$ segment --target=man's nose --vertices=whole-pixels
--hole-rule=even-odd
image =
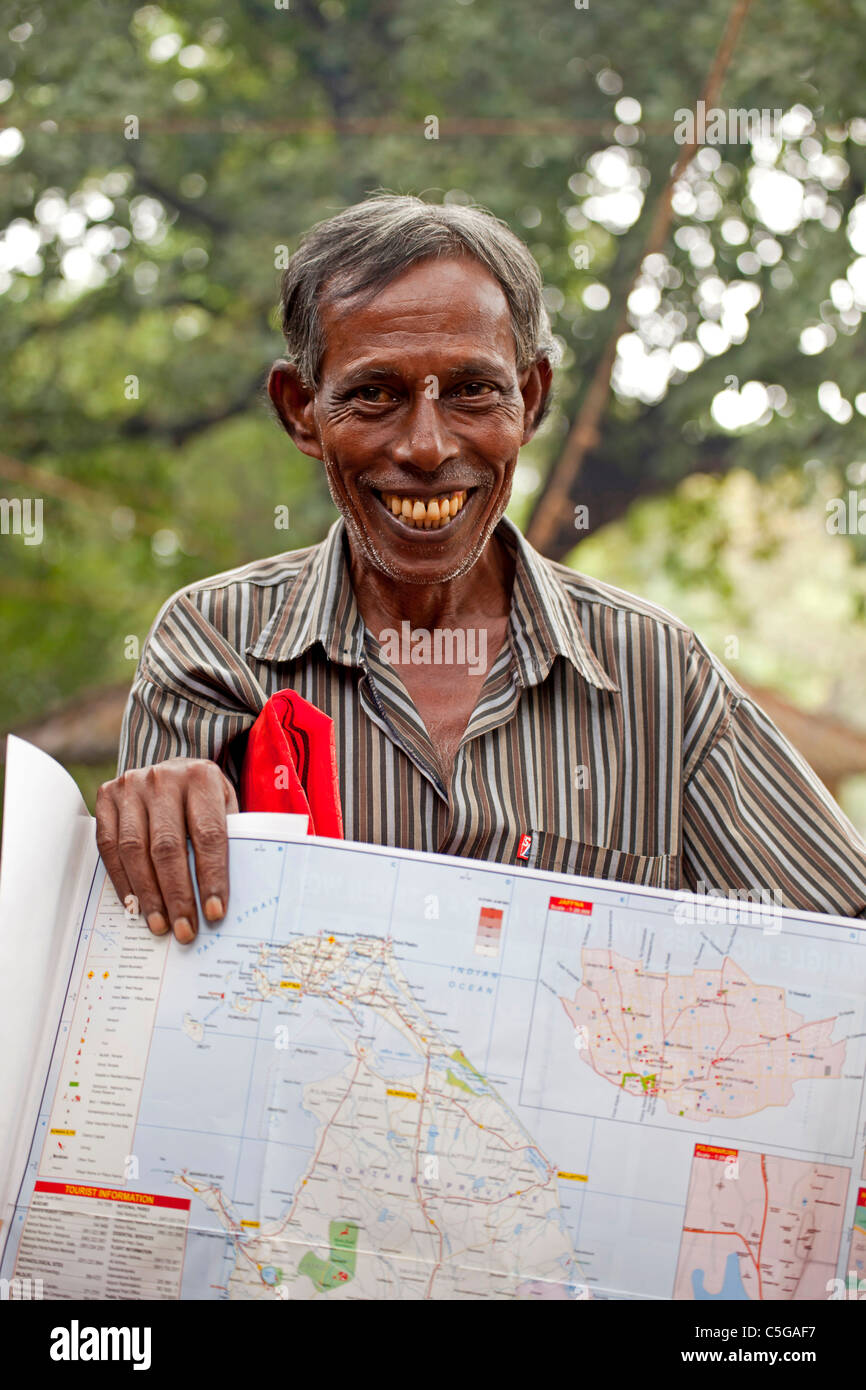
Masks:
[[[404,419],[405,426],[394,446],[393,455],[395,462],[412,466],[428,471],[434,471],[445,462],[458,456],[459,448],[457,441],[448,429],[443,417],[438,398],[432,398],[420,392],[413,400],[408,415]]]

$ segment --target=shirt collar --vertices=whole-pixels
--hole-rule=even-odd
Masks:
[[[546,678],[557,655],[564,657],[588,683],[600,689],[617,692],[619,688],[593,651],[577,614],[575,599],[563,583],[570,571],[548,560],[534,549],[518,529],[507,517],[502,517],[496,533],[515,554],[515,570],[510,623],[511,638],[519,680],[525,687],[539,684]]]
[[[287,662],[297,658],[318,641],[331,661],[348,666],[361,667],[364,648],[364,625],[355,600],[344,543],[345,523],[338,517],[322,543],[311,548],[283,602],[247,652],[262,661]],[[511,641],[519,683],[526,687],[541,683],[547,676],[557,654],[567,659],[584,679],[597,688],[612,691],[619,690],[591,648],[575,609],[575,601],[558,574],[559,567],[541,556],[507,517],[502,517],[496,533],[515,554],[515,571],[510,624]]]
[[[288,662],[298,657],[319,641],[331,662],[351,666],[360,666],[364,645],[364,625],[355,600],[344,544],[345,525],[341,517],[332,524],[324,541],[311,548],[283,602],[262,630],[256,642],[247,648],[248,653],[263,661]]]

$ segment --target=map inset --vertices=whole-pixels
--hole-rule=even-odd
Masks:
[[[674,1290],[674,1298],[703,1300],[765,1300],[826,1299],[828,1283],[836,1272],[850,1174],[846,1168],[699,1144],[695,1148],[683,1227],[683,1237]]]
[[[733,959],[726,958],[719,970],[697,969],[689,975],[660,974],[612,950],[583,948],[581,959],[582,984],[573,997],[561,1001],[573,1028],[583,1030],[580,1056],[601,1078],[633,1095],[650,1094],[659,1097],[671,1114],[702,1122],[747,1116],[770,1106],[784,1106],[793,1098],[795,1083],[812,1078],[840,1078],[845,1057],[845,1041],[832,1042],[836,1017],[809,1022],[788,1005],[784,988],[754,983]]]

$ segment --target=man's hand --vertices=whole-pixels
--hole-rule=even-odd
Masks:
[[[118,896],[125,903],[134,895],[152,933],[165,935],[171,925],[179,942],[192,942],[198,929],[195,898],[188,864],[187,837],[192,841],[199,894],[207,920],[214,921],[224,917],[228,901],[228,854],[226,814],[239,811],[234,788],[215,763],[207,759],[173,758],[146,768],[128,771],[99,787],[96,800],[97,845]]]

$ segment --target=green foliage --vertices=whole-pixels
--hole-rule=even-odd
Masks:
[[[20,722],[81,687],[130,675],[123,639],[143,637],[162,599],[186,581],[320,538],[334,513],[319,468],[296,451],[269,416],[261,386],[280,347],[275,315],[279,256],[310,224],[379,187],[485,204],[524,235],[543,268],[554,327],[566,348],[555,412],[524,458],[513,509],[522,518],[560,446],[642,257],[652,211],[676,156],[674,113],[699,95],[729,13],[729,3],[595,3],[581,11],[561,1],[292,0],[288,10],[256,0],[140,6],[85,0],[17,4],[0,76],[13,84],[1,111],[25,144],[5,165],[0,204],[7,245],[40,229],[39,252],[0,278],[3,450],[15,466],[0,467],[4,497],[45,497],[44,543],[27,547],[20,536],[0,537],[0,642],[5,654],[0,723]],[[725,283],[749,280],[762,290],[742,341],[673,378],[657,400],[621,393],[612,400],[604,445],[623,472],[616,507],[646,492],[668,492],[692,472],[741,466],[764,478],[792,469],[814,490],[818,473],[801,472],[812,457],[840,478],[866,451],[860,413],[841,425],[817,405],[818,382],[834,380],[847,400],[864,390],[862,333],[842,320],[829,292],[855,258],[846,230],[866,172],[859,116],[865,0],[790,0],[783,8],[757,0],[724,87],[724,106],[809,109],[815,122],[811,158],[792,137],[783,152],[825,211],[773,236],[780,255],[744,272],[737,259],[770,235],[749,195],[752,148],[728,145],[717,168],[692,166],[693,212],[684,193],[673,229],[697,228],[713,250],[712,266],[671,237],[657,309],[631,318],[651,351],[656,317],[677,323],[680,338],[691,342],[709,312],[696,291],[711,271]],[[723,559],[729,539],[692,512],[672,521],[676,565],[735,601]],[[787,404],[741,432],[725,432],[710,410],[729,376],[783,387]],[[605,192],[589,161],[617,148],[628,158],[644,208],[628,226],[607,226],[589,200]],[[817,357],[799,351],[800,332],[809,323],[830,325],[836,340]],[[640,122],[625,127],[613,108],[622,95],[641,102]],[[583,296],[597,283],[610,291],[607,309],[589,309]],[[731,218],[743,221],[747,241],[733,245],[721,232]],[[290,531],[274,529],[275,507],[289,507]],[[430,114],[440,121],[438,141],[423,134]]]

